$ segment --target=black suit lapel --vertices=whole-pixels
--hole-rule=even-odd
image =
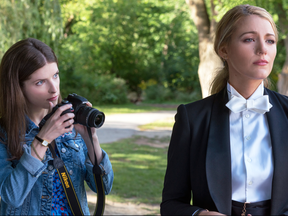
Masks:
[[[225,88],[216,95],[212,110],[211,118],[208,141],[207,145],[206,168],[206,172],[209,190],[212,198],[219,212],[229,215],[231,214],[231,165],[230,142],[230,137],[229,135],[230,131],[229,126],[229,109],[224,105],[228,102],[228,97],[226,88]]]
[[[267,120],[269,125],[272,147],[274,163],[274,172],[272,186],[272,196],[271,211],[271,215],[277,215],[282,214],[287,211],[288,213],[288,209],[284,210],[287,206],[288,202],[288,189],[287,185],[288,181],[288,124],[287,117],[279,100],[274,94],[266,90],[265,89],[265,94],[269,94],[269,101],[273,106],[267,114]]]

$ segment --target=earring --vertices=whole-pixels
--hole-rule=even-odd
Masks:
[[[223,60],[223,66],[225,67],[227,63],[226,60],[226,58],[221,59]]]

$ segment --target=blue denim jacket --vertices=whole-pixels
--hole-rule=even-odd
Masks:
[[[0,138],[0,197],[1,195],[0,212],[1,215],[50,215],[52,201],[53,175],[55,170],[53,164],[53,156],[48,148],[45,158],[42,162],[31,156],[31,144],[35,136],[39,133],[39,128],[29,118],[29,123],[25,136],[24,153],[20,160],[8,161],[7,147],[4,143],[7,138],[5,131],[0,126],[0,131],[6,138]],[[90,215],[89,211],[86,194],[84,186],[84,180],[95,193],[96,189],[92,170],[93,166],[87,154],[87,148],[80,134],[76,136],[74,129],[73,132],[64,134],[54,140],[62,160],[63,160],[68,171],[83,211],[84,215]],[[106,195],[111,191],[114,176],[111,163],[106,152],[103,150],[103,159],[99,165],[103,173],[103,181]]]

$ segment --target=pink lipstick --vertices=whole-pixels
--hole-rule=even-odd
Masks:
[[[57,100],[58,96],[53,97],[46,100],[50,101],[54,101]]]
[[[266,60],[262,59],[260,60],[259,60],[253,63],[253,64],[261,66],[264,66],[268,64],[268,61]]]

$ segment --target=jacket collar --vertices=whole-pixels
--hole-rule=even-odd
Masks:
[[[219,212],[227,215],[231,214],[231,165],[230,144],[229,127],[229,109],[225,105],[228,101],[228,97],[226,87],[223,90],[216,94],[212,109],[210,125],[209,130],[209,134],[207,146],[206,165],[206,172],[209,190],[212,198]]]
[[[31,132],[32,131],[35,129],[39,130],[39,127],[27,116],[25,116],[26,120],[27,127],[26,131],[26,135],[29,135]]]

